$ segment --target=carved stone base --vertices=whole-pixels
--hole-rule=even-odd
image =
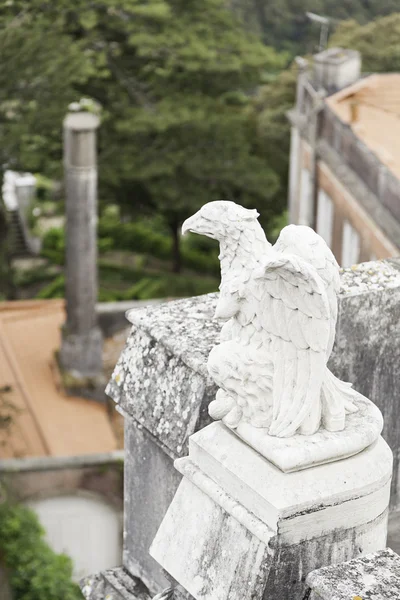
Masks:
[[[235,431],[244,441],[284,472],[291,472],[349,457],[365,449],[377,440],[382,432],[383,424],[383,417],[377,406],[360,394],[356,404],[358,408],[358,412],[346,415],[346,427],[343,431],[333,432],[322,429],[308,439],[303,435],[298,434],[288,438],[279,438],[268,435],[265,429],[254,427],[242,421]]]
[[[303,597],[306,575],[314,569],[336,562],[346,561],[363,554],[383,549],[386,544],[387,517],[393,454],[382,438],[358,454],[342,460],[290,473],[284,473],[241,440],[221,423],[214,423],[190,437],[189,457],[176,460],[175,465],[184,477],[153,542],[150,553],[172,577],[176,580],[197,600],[268,600],[273,597],[288,600]]]

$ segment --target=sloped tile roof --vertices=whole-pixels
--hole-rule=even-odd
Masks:
[[[29,456],[67,456],[108,452],[116,449],[116,440],[104,406],[81,398],[65,396],[57,387],[52,368],[54,353],[59,347],[61,338],[60,329],[65,318],[63,301],[55,300],[38,301],[6,302],[0,304],[0,388],[8,387],[10,391],[2,394],[6,401],[11,403],[17,409],[10,411],[13,423],[6,429],[0,429],[0,458],[7,458]]]
[[[375,74],[364,78],[327,98],[326,102],[342,121],[350,125],[355,135],[359,137],[398,178],[400,177],[400,73],[390,73],[388,74]],[[354,103],[356,107],[356,118],[354,118]]]

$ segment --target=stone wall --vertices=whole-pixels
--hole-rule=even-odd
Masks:
[[[36,457],[20,459],[12,459],[0,461],[0,481],[6,488],[11,497],[21,502],[57,495],[84,492],[91,492],[104,500],[122,513],[123,507],[123,460],[124,454],[121,450],[112,453],[67,457]]]
[[[350,167],[376,196],[385,207],[392,213],[393,217],[400,221],[400,205],[399,201],[400,181],[358,137],[354,134],[351,127],[340,120],[326,105],[324,109],[320,135],[341,157],[343,162]]]
[[[134,327],[116,367],[107,391],[125,417],[126,429],[125,497],[128,503],[125,512],[125,542],[124,565],[132,574],[141,578],[151,591],[157,591],[168,584],[159,566],[148,554],[149,547],[181,479],[173,465],[173,459],[187,454],[187,440],[190,435],[210,422],[207,408],[217,389],[207,374],[206,361],[211,348],[217,343],[220,325],[213,317],[217,295],[212,294],[130,312],[128,317]],[[398,401],[396,384],[399,380],[400,350],[399,340],[400,306],[400,260],[363,263],[343,272],[339,320],[335,347],[330,366],[338,377],[352,381],[355,388],[373,400],[381,409],[385,418],[384,436],[394,453],[395,469],[392,492],[392,506],[400,505],[399,463],[400,459],[400,405]]]
[[[102,302],[96,304],[96,311],[98,324],[105,338],[109,337],[122,330],[127,328],[129,324],[125,316],[127,311],[132,309],[141,307],[152,304],[158,304],[162,301],[160,299],[142,301],[138,300],[114,302]]]
[[[333,372],[339,377],[353,383],[355,388],[378,405],[384,415],[384,425],[383,436],[394,453],[394,463],[391,504],[393,508],[400,507],[400,408],[398,388],[400,377],[400,259],[393,260],[365,263],[346,270],[342,276],[342,291],[340,301],[340,309],[335,346],[329,365]]]

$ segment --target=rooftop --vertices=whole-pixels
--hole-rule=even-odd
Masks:
[[[385,165],[400,179],[400,145],[398,141],[400,137],[400,74],[394,73],[392,74],[374,74],[362,79],[327,98],[326,103],[342,121],[350,126],[355,134],[379,159]]]
[[[57,300],[6,302],[0,303],[0,388],[10,389],[2,395],[16,410],[11,409],[12,421],[11,426],[6,429],[0,429],[0,458],[16,458],[32,456],[68,456],[109,452],[115,450],[117,446],[116,439],[105,406],[77,397],[65,396],[57,386],[52,367],[55,352],[60,344],[60,328],[65,320],[64,302]]]

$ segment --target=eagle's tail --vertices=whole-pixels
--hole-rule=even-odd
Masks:
[[[334,376],[330,370],[326,367],[326,374],[322,388],[322,415],[324,426],[328,431],[339,431],[343,429],[345,424],[345,417],[346,413],[356,413],[358,409],[354,401],[362,395],[352,388],[352,384],[341,380]]]

